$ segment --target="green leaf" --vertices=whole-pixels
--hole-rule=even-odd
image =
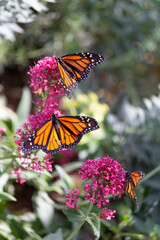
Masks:
[[[47,231],[49,231],[54,217],[54,202],[49,197],[46,192],[39,192],[38,195],[34,196],[33,201],[34,199],[35,207],[35,208],[37,212],[39,218]]]
[[[8,147],[4,145],[0,144],[0,149],[4,150],[5,152],[10,153],[14,155],[15,155],[14,151]]]
[[[74,185],[72,180],[70,176],[63,170],[63,168],[58,165],[55,165],[55,167],[62,181],[63,188],[66,194],[71,187],[71,189],[75,188],[75,185]]]
[[[3,237],[2,240],[3,238],[9,240],[7,239],[12,239],[13,237],[13,235],[11,235],[11,231],[9,225],[8,227],[8,222],[6,220],[5,218],[5,221],[1,220],[0,221],[0,240],[2,236]]]
[[[53,239],[59,240],[63,240],[62,229],[59,229],[55,232],[57,233],[52,233],[43,238],[43,240],[55,240]]]
[[[99,239],[100,235],[100,221],[99,217],[98,217],[94,214],[91,213],[89,216],[91,216],[92,214],[93,218],[87,218],[87,220],[86,220],[90,225],[92,229],[93,233],[95,237],[95,239]]]
[[[78,213],[78,211],[71,209],[64,209],[63,212],[67,217],[69,220],[69,221],[74,222],[79,222],[83,220],[84,219],[83,216]]]
[[[55,181],[52,185],[47,186],[46,191],[53,191],[58,193],[62,195],[64,194],[64,192],[62,188],[62,184],[61,184],[60,180]]]
[[[3,190],[3,188],[6,184],[9,178],[9,174],[7,173],[5,173],[1,175],[0,180],[0,184],[1,182],[0,187],[0,192],[4,191]]]
[[[22,223],[17,221],[17,220],[13,218],[13,219],[10,220],[9,224],[12,231],[12,232],[17,239],[25,239],[26,235],[26,232],[23,227]]]
[[[29,236],[31,236],[33,240],[42,240],[42,239],[33,229],[25,227],[25,229]]]
[[[19,123],[15,123],[15,129],[17,129],[21,124],[25,122],[27,118],[30,113],[31,109],[31,95],[30,91],[28,87],[24,87],[23,90],[21,99],[17,109],[17,113],[19,121]]]
[[[64,165],[63,166],[64,171],[65,169],[65,172],[70,172],[80,168],[82,166],[82,162],[70,162],[72,163],[68,163]],[[55,170],[52,175],[54,177],[58,176],[58,174]]]
[[[0,192],[0,199],[5,200],[13,201],[17,201],[15,197],[14,197],[10,194],[6,192]]]

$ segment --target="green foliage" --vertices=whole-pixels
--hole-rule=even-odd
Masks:
[[[137,167],[145,167],[147,171],[156,166],[159,165],[160,157],[160,150],[159,146],[160,138],[160,131],[159,127],[160,121],[160,95],[156,96],[152,96],[151,99],[144,99],[144,107],[135,107],[129,103],[125,96],[117,101],[112,108],[112,112],[117,113],[108,116],[108,120],[112,125],[116,132],[119,137],[119,144],[121,148],[122,154],[123,152],[123,157],[126,161],[128,166],[133,169],[137,169]]]
[[[26,71],[33,62],[45,55],[62,55],[73,52],[90,51],[101,53],[105,58],[104,64],[96,68],[84,82],[78,85],[83,92],[76,90],[71,101],[64,97],[62,109],[72,115],[86,115],[96,118],[101,128],[95,132],[86,135],[77,146],[78,157],[62,167],[56,165],[53,173],[45,173],[38,177],[38,173],[25,171],[24,175],[28,182],[21,187],[15,183],[15,176],[10,174],[15,164],[19,168],[21,165],[17,158],[16,146],[14,140],[15,131],[25,120],[31,109],[30,101],[31,97],[28,89],[24,88],[20,104],[16,113],[9,109],[5,99],[0,98],[0,125],[8,130],[2,135],[0,147],[0,240],[15,239],[34,240],[67,239],[73,229],[84,226],[76,236],[76,240],[96,237],[104,240],[145,239],[160,240],[160,222],[159,218],[160,206],[159,161],[160,157],[160,98],[157,86],[159,82],[160,28],[159,17],[160,5],[159,1],[144,0],[140,1],[110,0],[92,1],[79,0],[45,1],[8,1],[2,0],[0,4],[1,23],[0,36],[1,72],[5,73],[7,67],[17,67],[25,75],[24,79],[19,78],[19,84],[26,81]],[[142,170],[147,174],[141,185],[136,188],[136,192],[140,208],[137,212],[133,200],[126,196],[111,203],[112,208],[116,210],[116,218],[111,221],[99,220],[95,210],[86,217],[88,202],[79,202],[81,212],[70,210],[64,210],[65,195],[69,189],[77,186],[77,170],[81,165],[81,160],[108,155],[121,160],[127,170]],[[117,95],[117,102],[110,107],[104,102],[112,98]],[[120,91],[127,91],[127,98],[121,99]],[[39,151],[36,156],[43,161],[44,153]],[[25,191],[29,196],[29,200],[24,193]],[[34,193],[29,195],[32,188]],[[57,154],[57,160],[61,156]]]
[[[94,218],[87,219],[87,221],[90,225],[94,235],[95,239],[99,239],[100,237],[100,221],[99,217],[94,214],[92,214],[92,217]]]
[[[135,107],[128,103],[128,102],[124,96],[123,100],[119,99],[112,109],[112,111],[116,113],[116,115],[108,115],[108,119],[110,123],[115,131],[117,135],[119,148],[117,148],[119,153],[118,154],[122,161],[126,161],[126,169],[131,171],[136,170],[142,170],[146,173],[148,173],[143,180],[145,187],[143,191],[141,187],[137,187],[136,191],[140,205],[140,212],[131,213],[132,218],[132,226],[127,227],[127,222],[125,228],[128,231],[141,232],[154,236],[154,231],[155,223],[159,223],[159,217],[157,213],[160,211],[159,204],[159,194],[160,190],[158,182],[160,169],[159,162],[160,151],[159,146],[160,139],[159,138],[160,110],[160,95],[158,96],[152,96],[151,99],[145,99],[144,102],[145,104],[143,108]],[[125,213],[118,210],[118,214],[122,217]],[[131,200],[129,201],[127,200],[127,204],[134,209],[132,204],[131,206]],[[133,239],[136,239],[136,235],[133,235]],[[141,239],[141,237],[137,236],[137,239]]]
[[[113,131],[112,127],[108,122],[106,118],[107,115],[109,111],[109,107],[106,103],[99,102],[98,98],[96,94],[90,91],[87,95],[78,93],[75,98],[70,99],[72,100],[64,99],[63,103],[63,107],[65,111],[68,110],[69,114],[72,115],[81,115],[88,116],[92,117],[96,119],[98,123],[100,128],[94,132],[92,132],[84,137],[80,142],[77,147],[79,154],[79,158],[83,160],[88,158],[92,158],[107,154],[115,155],[116,154],[114,150],[112,148],[114,144],[113,141]],[[72,108],[69,107],[72,106]]]
[[[121,0],[117,1],[105,0],[100,1],[68,0],[64,0],[59,2],[50,2],[44,1],[43,7],[41,7],[42,12],[36,15],[33,22],[32,17],[33,13],[28,2],[25,11],[31,11],[31,17],[25,18],[32,22],[25,25],[23,34],[17,34],[17,40],[13,42],[4,40],[0,45],[1,59],[1,64],[7,66],[13,66],[13,64],[17,64],[28,69],[28,64],[47,54],[51,55],[54,53],[57,55],[63,55],[67,53],[83,51],[89,51],[100,52],[105,58],[104,64],[95,70],[97,76],[91,75],[89,79],[85,81],[87,83],[79,86],[85,92],[89,89],[95,91],[100,89],[103,92],[102,97],[106,100],[107,88],[110,90],[117,87],[117,83],[121,83],[121,90],[127,89],[128,93],[131,98],[132,103],[138,104],[142,98],[150,95],[150,89],[147,84],[152,84],[152,94],[157,94],[157,85],[159,81],[159,45],[160,41],[159,20],[159,12],[160,8],[159,1],[129,1]],[[35,5],[31,7],[37,12],[36,4],[40,6],[41,2],[33,1]]]
[[[34,191],[31,202],[33,209],[32,213],[28,210],[12,211],[10,207],[10,201],[13,205],[13,201],[20,201],[15,194],[16,189],[15,180],[13,176],[9,174],[13,167],[13,164],[16,159],[16,152],[12,150],[14,145],[10,143],[11,147],[9,148],[1,144],[1,159],[3,159],[3,171],[0,178],[1,184],[1,191],[0,195],[1,201],[1,209],[0,236],[4,239],[8,239],[12,237],[26,239],[33,239],[37,240],[44,239],[49,239],[55,236],[60,239],[69,238],[70,233],[73,225],[74,230],[83,228],[93,234],[95,239],[99,239],[100,235],[102,239],[123,239],[126,237],[133,239],[146,239],[146,237],[151,237],[151,239],[158,239],[159,235],[158,227],[159,225],[159,195],[157,189],[159,192],[159,184],[155,185],[151,185],[152,179],[158,182],[157,174],[160,170],[158,165],[153,171],[149,171],[150,161],[146,162],[146,165],[143,165],[137,169],[142,170],[148,169],[148,173],[143,181],[143,186],[136,187],[136,192],[140,208],[139,212],[134,210],[136,209],[133,200],[128,197],[122,200],[116,200],[116,204],[111,202],[111,207],[116,210],[116,219],[109,221],[100,220],[97,216],[98,212],[93,210],[87,214],[88,202],[79,202],[80,211],[64,209],[64,197],[68,189],[76,187],[75,180],[77,174],[69,175],[68,173],[72,171],[73,173],[82,165],[79,163],[66,163],[63,168],[57,165],[53,173],[44,173],[39,178],[36,172],[26,172],[24,173],[28,183],[23,185],[23,188],[34,186]],[[114,148],[117,155],[123,156],[125,145],[127,141],[121,141],[123,139],[134,133],[137,134],[137,128],[144,126],[136,121],[136,125],[130,127],[125,123],[126,128],[121,128],[126,131],[122,132],[118,138],[119,132],[116,132],[115,123],[111,126],[110,119],[108,122],[105,116],[108,116],[108,105],[100,103],[94,93],[89,93],[88,97],[80,94],[77,95],[77,102],[73,97],[72,102],[74,114],[79,114],[87,112],[91,116],[96,117],[94,105],[101,113],[99,120],[101,127],[99,134],[98,140],[94,140],[92,135],[86,140],[78,145],[77,149],[79,153],[79,158],[83,156],[84,148],[86,152],[89,152],[90,142],[97,141],[98,148],[103,149],[103,153],[107,155],[107,149]],[[153,116],[148,118],[143,123],[149,126],[154,126],[153,121],[159,119],[157,114],[151,114],[155,112],[146,110],[145,116]],[[104,149],[102,143],[106,137],[106,133],[115,138],[119,139],[120,141],[110,141],[110,144],[106,143],[108,147]],[[2,137],[2,143],[5,138],[9,139],[9,135],[13,134],[10,130]],[[18,112],[21,112],[26,102],[22,100]],[[44,155],[40,150],[37,156],[43,159]],[[154,133],[149,127],[147,130],[142,132],[147,136],[147,131]],[[91,105],[87,110],[87,102],[92,101]],[[64,109],[67,109],[67,100],[64,104]],[[130,145],[127,145],[127,151],[130,152]],[[133,164],[138,156],[134,156]],[[151,99],[156,99],[158,104],[158,96]],[[96,150],[91,155],[96,156]],[[4,231],[1,231],[1,226],[5,229]],[[144,100],[150,103],[154,101]],[[11,127],[12,131],[14,131],[14,127]],[[26,93],[24,92],[23,100]],[[128,130],[132,127],[132,131]],[[157,108],[156,113],[159,113]],[[117,149],[115,147],[117,142]],[[56,197],[57,193],[59,197]]]
[[[55,232],[57,233],[52,234],[54,233],[52,233],[48,235],[44,238],[42,239],[45,240],[53,240],[54,239],[59,240],[63,240],[62,230],[60,229]]]

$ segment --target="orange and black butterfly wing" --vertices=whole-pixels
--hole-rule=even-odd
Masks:
[[[78,144],[81,139],[83,135],[91,131],[95,130],[99,128],[98,124],[95,119],[89,117],[83,116],[62,116],[64,117],[59,117],[59,140],[60,138],[62,148],[70,148]]]
[[[99,64],[104,61],[104,57],[99,54],[94,53],[90,53],[84,52],[85,53],[81,53],[69,54],[61,57],[62,60],[68,68],[73,74],[76,78],[76,81],[79,82],[83,81],[88,75],[90,72],[91,68],[97,66],[95,65]]]
[[[138,185],[143,178],[144,177],[144,173],[141,171],[137,171],[135,172],[126,172],[125,180],[126,178],[125,185],[125,192],[131,197],[132,197],[136,204],[136,205],[138,209],[137,195],[136,197],[135,190],[136,186]]]
[[[60,58],[57,58],[57,63],[58,69],[60,76],[62,85],[66,94],[69,99],[71,99],[71,97],[73,90],[77,88],[78,84],[76,80],[76,77],[72,71],[72,70],[69,69],[63,62]]]
[[[140,183],[144,176],[144,173],[141,171],[134,171],[136,172],[131,172],[132,181],[133,181],[135,187]]]
[[[61,80],[62,85],[66,94],[68,98],[71,98],[72,92],[78,86],[78,82],[80,82],[86,78],[90,72],[91,68],[101,63],[104,59],[101,55],[93,53],[74,53],[76,54],[71,54],[60,57],[58,58],[57,56],[57,64]]]
[[[54,125],[53,127],[52,119],[43,124],[38,128],[30,134],[30,135],[25,141],[23,144],[22,150],[24,153],[37,150],[40,149],[49,154],[52,154],[57,152],[61,150],[61,148],[57,133],[55,127]]]
[[[131,197],[135,200],[137,199],[135,192],[135,187],[133,182],[131,178],[127,178],[125,184],[125,192]]]

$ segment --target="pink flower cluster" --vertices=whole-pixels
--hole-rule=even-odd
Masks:
[[[111,220],[111,218],[115,218],[114,214],[117,212],[114,210],[112,211],[111,209],[103,208],[102,211],[103,212],[99,214],[100,219]]]
[[[28,116],[27,122],[22,125],[20,129],[17,130],[16,134],[17,134],[15,143],[19,146],[18,151],[20,151],[23,143],[25,140],[31,133],[33,131],[41,125],[46,121],[50,119],[52,115],[52,113],[56,114],[56,116],[60,116],[61,114],[57,108],[60,101],[56,95],[59,94],[63,95],[62,86],[58,84],[59,80],[59,75],[57,67],[57,61],[54,56],[52,57],[45,57],[45,58],[38,61],[33,68],[30,68],[30,72],[28,72],[31,78],[30,83],[30,87],[33,87],[34,91],[33,91],[37,96],[37,94],[42,95],[42,96],[37,99],[37,102],[33,102],[39,112],[36,113]],[[44,92],[47,91],[47,95],[44,99]]]
[[[24,142],[29,135],[46,121],[51,119],[53,112],[58,117],[62,115],[58,109],[60,102],[60,98],[56,95],[60,94],[61,96],[65,94],[62,86],[60,83],[60,78],[57,66],[57,61],[54,55],[53,57],[46,57],[40,60],[35,64],[33,68],[31,68],[27,75],[30,75],[30,87],[33,88],[33,92],[36,96],[37,102],[32,101],[35,107],[36,112],[28,116],[26,123],[23,124],[20,129],[17,130],[15,138],[16,138],[15,142],[18,146],[17,151],[21,151],[22,146]],[[52,171],[52,163],[51,158],[54,158],[48,153],[42,161],[40,160],[30,152],[23,155],[19,154],[18,157],[26,170],[31,170],[43,172],[45,170]]]
[[[112,195],[114,200],[115,194],[118,194],[120,198],[121,197],[124,191],[125,173],[124,169],[120,167],[122,166],[114,159],[109,157],[102,157],[101,159],[91,160],[90,159],[84,162],[82,167],[79,170],[79,174],[81,178],[82,179],[86,181],[90,181],[85,184],[84,190],[86,193],[84,197],[84,198],[89,200],[89,204],[91,202],[93,202],[97,207],[102,209],[102,213],[100,214],[100,218],[104,218],[104,219],[108,220],[114,217],[115,210],[110,210],[105,208],[104,205],[105,206],[110,202],[109,195]],[[73,208],[74,204],[73,202],[74,200],[74,191],[73,191],[71,196],[70,197],[71,203],[72,203],[70,207]],[[67,206],[69,207],[70,202],[69,199],[69,195],[67,195]],[[76,205],[77,203],[77,197],[76,199]]]
[[[119,195],[120,198],[124,191],[125,172],[121,166],[117,161],[112,158],[108,157],[102,157],[101,159],[91,160],[87,160],[80,169],[79,172],[81,178],[86,181],[91,180],[92,180],[92,183],[89,183],[85,184],[85,188],[84,189],[86,192],[85,199],[89,199],[89,203],[91,201],[96,204],[99,208],[106,205],[110,201],[108,197],[107,198],[105,197],[111,195],[114,197],[115,193]]]
[[[77,204],[79,196],[81,192],[81,191],[76,188],[73,190],[69,190],[69,193],[71,194],[67,194],[66,197],[66,203],[67,207],[64,208],[72,208],[76,210],[77,210]]]
[[[46,56],[46,57],[38,61],[33,68],[30,68],[30,72],[28,72],[28,75],[30,75],[31,80],[29,81],[30,85],[30,87],[34,89],[33,93],[41,95],[42,94],[47,91],[49,95],[53,95],[64,94],[63,88],[60,82],[60,78],[57,66],[57,61],[55,57],[56,56],[50,57]]]

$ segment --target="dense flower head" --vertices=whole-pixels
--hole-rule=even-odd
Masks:
[[[102,219],[109,220],[110,220],[115,217],[114,215],[117,211],[106,208],[106,206],[109,202],[110,201],[108,196],[111,195],[115,198],[115,194],[118,194],[120,198],[124,191],[125,176],[125,172],[123,168],[121,168],[121,165],[115,159],[108,157],[102,157],[101,159],[91,160],[90,159],[84,162],[82,167],[79,170],[79,174],[82,180],[89,181],[85,184],[84,189],[86,193],[84,197],[86,199],[88,199],[90,204],[94,204],[99,208],[101,208],[102,212],[97,215]],[[75,190],[71,190],[69,191],[70,193],[66,195],[66,203],[67,207],[64,208],[73,208],[77,211],[77,203],[80,196],[80,191],[76,188]]]
[[[53,57],[46,56],[45,58],[41,59],[36,63],[35,64],[33,68],[30,67],[30,72],[29,70],[28,75],[30,75],[30,79],[29,84],[30,82],[30,87],[34,89],[33,92],[33,93],[41,95],[42,94],[46,91],[51,95],[52,94],[56,95],[59,94],[64,95],[64,91],[62,86],[60,83],[60,78],[57,66],[57,61],[54,55]]]
[[[86,191],[85,199],[89,199],[89,202],[92,202],[96,204],[98,208],[100,208],[108,204],[110,200],[108,197],[110,195],[115,196],[115,194],[118,194],[120,198],[124,191],[125,173],[124,169],[123,169],[117,161],[112,158],[108,157],[103,157],[100,159],[92,160],[88,160],[84,162],[83,166],[81,167],[79,171],[80,177],[84,180],[89,182],[85,184],[84,190]]]
[[[34,105],[34,114],[29,115],[25,123],[16,131],[15,142],[18,146],[17,150],[19,153],[17,159],[23,166],[23,170],[31,170],[36,171],[40,174],[46,170],[52,172],[52,168],[53,158],[51,154],[47,154],[43,157],[39,157],[39,155],[35,155],[30,152],[22,154],[20,152],[22,148],[24,142],[31,133],[41,126],[44,122],[49,120],[52,118],[52,114],[54,114],[58,117],[62,115],[58,109],[61,99],[57,94],[64,95],[64,91],[62,86],[60,83],[60,78],[57,66],[57,61],[54,55],[53,57],[46,57],[40,60],[32,67],[28,73],[30,76],[30,87],[33,88],[33,92],[36,96],[36,101],[30,100]],[[24,182],[21,178],[22,169],[10,172],[13,174],[16,174],[19,182],[22,183]]]
[[[76,188],[73,190],[69,190],[69,192],[66,196],[66,203],[67,207],[64,208],[72,208],[76,210],[77,210],[77,204],[79,197],[79,196],[81,192],[81,191]]]

